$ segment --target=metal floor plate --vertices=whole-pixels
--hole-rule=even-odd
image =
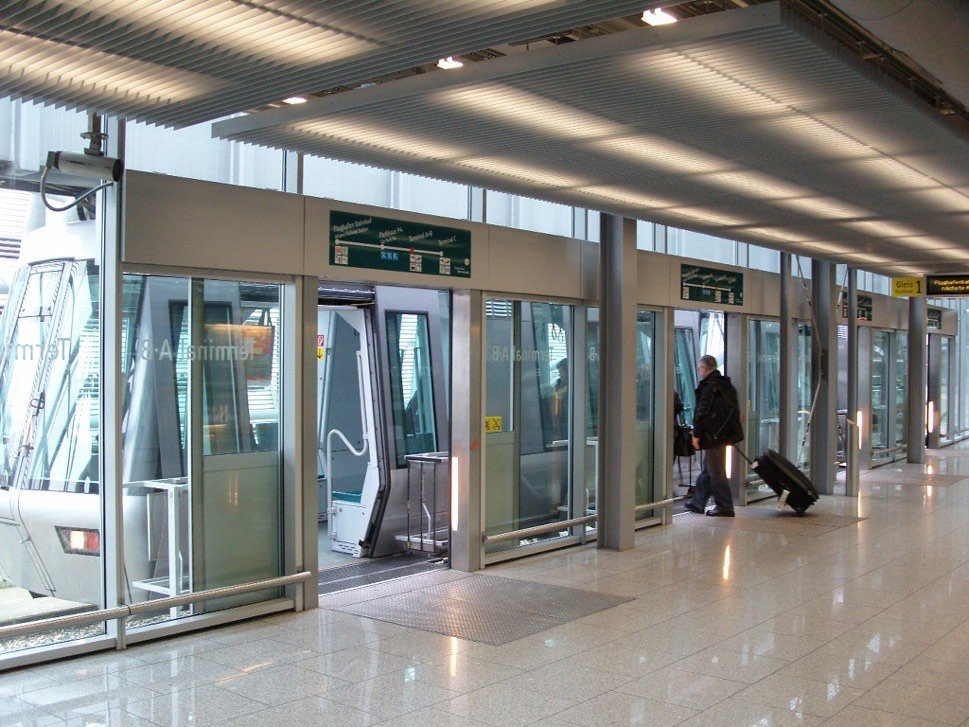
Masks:
[[[350,565],[333,567],[320,571],[317,578],[318,592],[321,595],[375,584],[397,578],[445,568],[444,564],[439,561],[431,561],[422,556],[401,555],[375,559],[365,559]]]
[[[633,598],[487,575],[475,574],[455,581],[338,607],[337,610],[421,630],[493,645],[505,644],[631,600]]]

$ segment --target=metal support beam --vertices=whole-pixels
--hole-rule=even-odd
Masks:
[[[459,290],[452,293],[451,397],[451,541],[450,560],[452,569],[468,572],[482,570],[482,525],[481,442],[483,415],[482,399],[483,333],[483,297],[480,291]]]
[[[637,272],[636,221],[603,213],[600,218],[599,298],[600,302],[600,372],[599,411],[599,476],[597,503],[599,519],[597,545],[601,548],[624,550],[634,547],[635,508],[636,430],[636,370],[635,348],[638,276]]]
[[[834,298],[835,280],[835,265],[829,261],[812,260],[812,303],[815,326],[811,374],[812,391],[815,403],[810,427],[810,476],[818,491],[823,494],[833,494],[836,477],[837,371],[837,323]]]
[[[318,322],[318,280],[314,277],[301,277],[292,288],[292,310],[300,310],[296,322],[297,347],[294,356],[294,369],[299,369],[294,386],[294,396],[298,401],[294,419],[300,418],[294,437],[302,451],[302,456],[297,458],[298,478],[293,494],[296,512],[286,516],[294,518],[301,535],[292,564],[287,563],[287,572],[306,571],[314,572],[318,571],[318,534],[319,490],[317,482],[317,405],[318,398],[317,363],[315,353]],[[302,589],[302,608],[315,608],[318,604],[318,593],[314,583]]]
[[[925,297],[913,297],[909,299],[908,324],[908,357],[907,418],[907,462],[923,464],[925,455],[926,379],[927,357],[926,352],[927,316],[927,303]]]

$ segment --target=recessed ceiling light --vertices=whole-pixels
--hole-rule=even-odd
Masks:
[[[283,99],[283,103],[291,105],[296,105],[306,103],[307,101],[306,97],[297,96],[294,96]]]
[[[667,25],[677,22],[678,18],[672,15],[663,9],[645,10],[641,19],[649,25],[654,26]]]
[[[450,56],[440,59],[437,63],[437,67],[446,70],[450,70],[463,67],[464,63]]]

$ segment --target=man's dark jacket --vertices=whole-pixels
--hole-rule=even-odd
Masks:
[[[744,435],[740,417],[739,405],[737,393],[729,378],[722,375],[717,369],[700,382],[696,390],[696,404],[693,421],[693,435],[699,442],[699,449],[709,449],[737,443],[743,440]]]

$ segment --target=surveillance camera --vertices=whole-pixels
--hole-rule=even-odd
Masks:
[[[60,151],[48,153],[46,166],[51,169],[55,169],[63,173],[81,177],[118,182],[121,178],[123,170],[123,164],[120,159],[92,154]]]

